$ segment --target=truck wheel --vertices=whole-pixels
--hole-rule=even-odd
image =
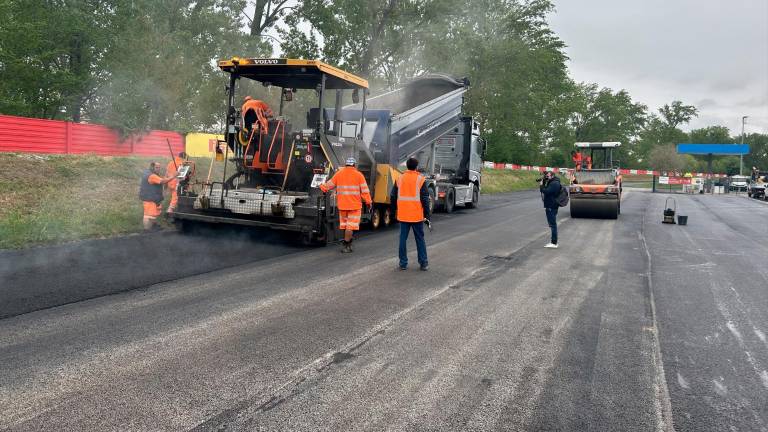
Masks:
[[[372,212],[371,219],[371,228],[374,230],[378,229],[381,225],[382,221],[381,209],[375,208],[374,208]]]
[[[382,221],[384,227],[387,227],[391,225],[392,221],[391,208],[388,206],[381,210],[381,223]]]
[[[446,194],[445,201],[445,212],[449,214],[453,212],[455,204],[455,197],[454,190],[450,188]]]
[[[477,205],[479,201],[479,191],[478,186],[473,184],[472,201],[468,203],[465,204],[466,208],[475,208]]]
[[[431,214],[434,212],[435,208],[435,204],[436,200],[435,196],[435,192],[433,188],[428,188],[429,194],[429,213]]]

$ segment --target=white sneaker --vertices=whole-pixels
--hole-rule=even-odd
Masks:
[[[549,243],[545,245],[544,248],[558,248],[558,245],[557,244]]]

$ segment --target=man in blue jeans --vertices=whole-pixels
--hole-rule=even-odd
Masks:
[[[547,219],[551,232],[551,242],[544,246],[546,248],[558,248],[557,220],[556,220],[559,207],[557,200],[560,193],[561,185],[559,178],[555,176],[552,171],[546,171],[540,182],[540,190],[542,197]]]
[[[427,251],[424,236],[424,221],[429,220],[429,193],[424,176],[417,171],[418,165],[418,160],[414,158],[409,158],[406,163],[407,171],[399,177],[392,189],[390,198],[392,203],[396,205],[396,216],[400,224],[399,259],[399,270],[407,270],[408,260],[406,243],[410,231],[413,230],[417,248],[418,261],[420,265],[420,270],[427,271],[428,267]]]

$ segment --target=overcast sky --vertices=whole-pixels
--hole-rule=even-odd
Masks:
[[[636,101],[645,103],[651,111],[675,99],[699,108],[699,117],[691,122],[686,129],[715,125],[727,126],[733,135],[741,134],[741,117],[747,114],[746,132],[768,133],[768,0],[554,0],[557,10],[550,18],[550,24],[568,46],[570,75],[577,81],[592,82],[617,90],[626,89]]]

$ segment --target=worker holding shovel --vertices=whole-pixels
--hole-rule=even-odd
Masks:
[[[162,209],[161,205],[163,200],[163,185],[168,183],[175,179],[176,175],[175,171],[171,173],[165,178],[160,177],[161,165],[156,162],[151,162],[148,169],[143,174],[140,185],[139,197],[143,204],[144,215],[143,216],[143,225],[145,232],[153,228],[156,218],[160,216]]]

